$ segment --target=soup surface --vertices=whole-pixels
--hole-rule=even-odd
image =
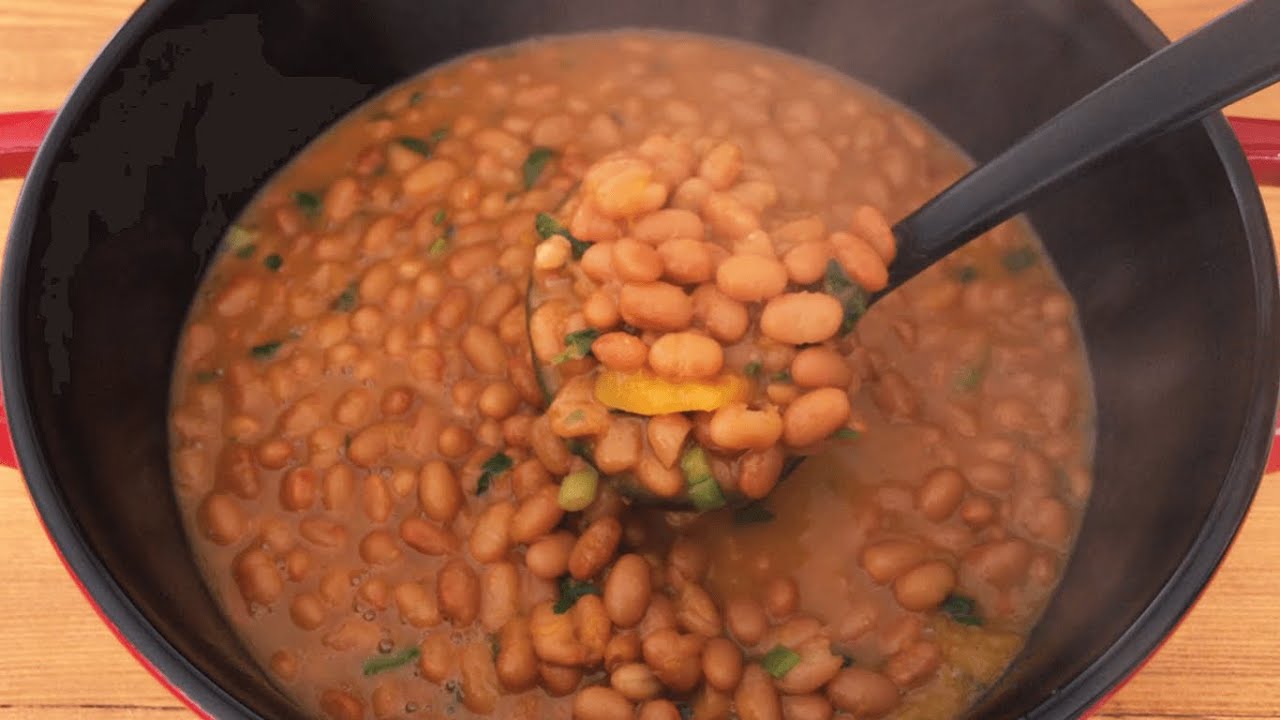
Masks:
[[[690,479],[680,454],[704,446],[726,497],[779,445],[717,443],[711,410],[619,408],[580,392],[569,414],[543,414],[563,378],[610,368],[592,341],[575,344],[570,334],[590,329],[628,335],[653,359],[660,333],[587,308],[596,295],[618,304],[633,258],[659,256],[656,278],[693,304],[724,287],[706,275],[680,277],[688,257],[761,258],[787,269],[786,292],[801,292],[789,258],[800,245],[818,254],[820,268],[862,282],[848,247],[878,248],[875,229],[904,215],[965,170],[966,160],[909,113],[839,75],[763,49],[683,35],[630,33],[546,40],[470,57],[407,82],[352,114],[271,181],[231,230],[196,299],[179,349],[170,421],[175,490],[206,578],[247,646],[308,714],[320,718],[787,718],[945,718],[959,714],[1011,661],[1056,584],[1091,486],[1092,401],[1071,302],[1027,229],[1010,223],[973,242],[816,345],[780,341],[761,318],[769,298],[731,289],[672,329],[719,340],[723,357],[715,377],[741,384],[740,409],[784,420],[808,393],[839,394],[840,420],[785,438],[787,456],[811,455],[792,475],[778,471],[750,503],[699,514],[634,505],[600,470]],[[577,223],[592,174],[621,154],[646,173],[646,213],[685,210],[700,234],[623,245],[637,225],[623,212],[606,233]],[[530,276],[559,271],[572,301],[542,350],[530,345]],[[585,246],[613,254],[609,271],[577,273]],[[598,423],[587,435],[556,430],[578,412]],[[720,333],[727,316],[747,319],[746,334]],[[737,233],[729,206],[752,226]]]

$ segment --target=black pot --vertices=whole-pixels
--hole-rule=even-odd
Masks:
[[[158,0],[146,3],[113,40],[74,91],[38,156],[17,210],[4,267],[0,328],[4,389],[21,463],[38,510],[71,570],[119,632],[193,707],[218,718],[292,718],[300,713],[249,658],[206,590],[191,556],[170,488],[165,417],[173,352],[189,302],[220,237],[260,184],[325,127],[390,84],[462,52],[538,34],[624,26],[668,27],[739,37],[809,56],[871,83],[920,113],[981,161],[1166,41],[1132,5],[1121,0],[775,1],[595,0],[272,0],[225,2]],[[1276,277],[1272,246],[1256,186],[1225,121],[1218,116],[1123,154],[1053,192],[1030,214],[1079,307],[1098,399],[1097,483],[1080,538],[1060,589],[1021,657],[974,711],[980,717],[1068,718],[1081,714],[1120,682],[1152,651],[1194,601],[1227,549],[1254,493],[1268,449],[1277,393]]]

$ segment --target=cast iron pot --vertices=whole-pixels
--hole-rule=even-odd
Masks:
[[[171,362],[184,315],[223,231],[265,180],[329,124],[388,85],[461,53],[534,35],[627,26],[675,28],[743,38],[814,58],[860,78],[919,112],[981,161],[1166,41],[1135,8],[1122,0],[785,1],[781,0],[272,0],[229,2],[158,0],[146,3],[110,43],[73,93],[39,152],[19,204],[4,264],[0,318],[3,386],[22,469],[45,525],[72,572],[126,643],[193,707],[217,718],[296,718],[301,714],[249,658],[204,586],[181,527],[170,487],[166,419]],[[973,712],[980,717],[1074,718],[1099,701],[1152,652],[1194,601],[1226,551],[1255,491],[1270,444],[1277,391],[1276,268],[1257,187],[1226,122],[1218,116],[1116,157],[1052,193],[1030,213],[1079,308],[1097,399],[1097,485],[1061,587],[1020,658]]]

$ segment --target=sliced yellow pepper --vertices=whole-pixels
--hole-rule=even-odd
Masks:
[[[627,372],[602,370],[596,380],[594,393],[597,400],[608,407],[636,414],[650,416],[676,412],[711,411],[733,402],[746,401],[750,395],[750,382],[740,375],[724,374],[709,381],[693,382],[673,382],[657,376],[646,370]]]

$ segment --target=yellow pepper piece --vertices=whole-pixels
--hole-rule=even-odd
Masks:
[[[750,382],[740,375],[724,374],[710,381],[694,382],[673,382],[659,377],[646,370],[626,373],[604,370],[597,377],[594,393],[597,400],[608,407],[636,414],[650,416],[676,412],[711,411],[732,402],[748,400],[750,393]]]

